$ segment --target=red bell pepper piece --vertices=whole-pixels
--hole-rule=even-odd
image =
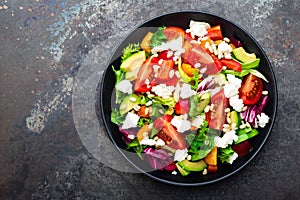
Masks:
[[[242,70],[242,65],[238,62],[234,60],[230,59],[222,59],[221,61],[223,65],[224,65],[229,69],[239,72],[243,71]]]
[[[207,29],[208,34],[207,32],[206,36],[213,40],[223,40],[223,36],[222,34],[221,27],[222,26],[218,25]]]

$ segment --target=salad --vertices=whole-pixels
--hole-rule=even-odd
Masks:
[[[111,114],[111,121],[117,125],[128,148],[136,152],[139,157],[147,162],[155,170],[165,170],[175,175],[188,176],[191,172],[204,174],[217,172],[220,162],[231,164],[237,159],[249,153],[252,148],[249,140],[259,134],[259,130],[265,127],[269,120],[268,115],[263,112],[269,98],[268,91],[264,89],[264,83],[269,81],[259,72],[260,58],[253,53],[247,51],[247,47],[243,46],[243,42],[231,37],[223,37],[221,25],[213,26],[205,22],[190,20],[189,26],[185,31],[182,27],[166,26],[158,27],[155,32],[148,32],[140,43],[130,44],[123,50],[120,66],[112,66],[116,78],[115,89],[115,100]]]

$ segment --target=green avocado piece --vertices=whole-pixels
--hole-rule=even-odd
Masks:
[[[255,60],[247,63],[243,63],[242,65],[242,69],[250,69],[257,68],[259,66],[260,58],[256,58]]]
[[[192,162],[185,159],[185,160],[178,162],[178,163],[184,170],[189,171],[203,171],[207,166],[207,164],[202,160],[196,162]]]
[[[241,123],[241,118],[238,112],[234,110],[230,112],[230,117],[231,123],[229,124],[231,124],[235,123],[237,128],[238,127],[239,127]]]
[[[137,68],[140,68],[146,59],[146,55],[145,51],[140,51],[138,52],[133,54],[129,57],[125,59],[122,63],[120,67],[124,72],[129,72],[133,71]]]
[[[177,162],[176,164],[175,164],[178,170],[182,176],[188,176],[186,175],[190,174],[190,172],[185,170],[181,167],[180,166]]]
[[[135,94],[129,94],[131,95],[127,95],[123,100],[120,105],[120,114],[122,115],[126,113],[132,109],[133,109],[133,106],[138,103],[139,97]]]
[[[256,59],[256,55],[253,53],[247,53],[243,47],[239,47],[232,50],[232,51],[235,57],[235,58],[244,63],[249,63],[255,60]]]
[[[200,101],[198,105],[199,112],[202,113],[207,105],[210,103],[210,98],[211,96],[209,92],[202,94],[200,98]]]

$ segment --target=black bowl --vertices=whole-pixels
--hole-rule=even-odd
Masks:
[[[265,53],[262,48],[254,38],[242,28],[234,23],[220,17],[207,13],[191,11],[179,12],[171,13],[153,18],[139,26],[128,35],[121,43],[110,58],[108,66],[104,73],[100,90],[100,101],[102,116],[108,135],[113,143],[123,156],[135,167],[141,172],[156,180],[170,184],[185,186],[192,186],[203,185],[219,181],[236,173],[248,164],[257,154],[263,146],[267,139],[270,133],[274,123],[277,107],[277,90],[275,77],[270,63]],[[137,156],[129,156],[124,154],[122,150],[126,149],[126,145],[123,140],[117,126],[110,121],[111,106],[115,82],[115,77],[113,72],[111,66],[117,67],[120,66],[120,57],[122,54],[122,50],[130,43],[140,43],[143,38],[148,31],[156,31],[159,26],[178,26],[186,29],[188,27],[190,19],[198,21],[204,21],[210,23],[212,26],[221,24],[223,35],[227,37],[232,36],[242,42],[244,48],[249,52],[253,52],[261,59],[259,71],[270,81],[264,85],[264,88],[269,91],[270,100],[264,111],[270,118],[270,121],[265,128],[258,131],[261,133],[249,141],[253,147],[252,151],[245,156],[238,158],[232,165],[228,164],[220,164],[216,173],[210,173],[204,176],[202,173],[197,173],[184,177],[179,174],[175,176],[168,172],[159,170],[150,172],[149,173],[145,163],[140,160]]]

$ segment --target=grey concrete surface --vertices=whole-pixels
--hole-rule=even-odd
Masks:
[[[299,145],[299,111],[300,45],[299,0],[248,0],[226,1],[217,0],[205,1],[182,1],[124,0],[120,1],[106,0],[22,0],[0,0],[0,7],[0,136],[0,199],[273,199],[299,199],[300,194]],[[137,25],[154,16],[181,10],[191,10],[208,12],[236,22],[256,38],[263,48],[271,61],[277,79],[279,104],[275,125],[264,147],[248,166],[235,175],[218,183],[206,186],[189,188],[172,186],[155,181],[141,174],[123,172],[110,168],[95,158],[82,143],[72,110],[72,95],[74,91],[74,83],[80,69],[90,64],[97,65],[100,77],[107,60],[118,43]]]

